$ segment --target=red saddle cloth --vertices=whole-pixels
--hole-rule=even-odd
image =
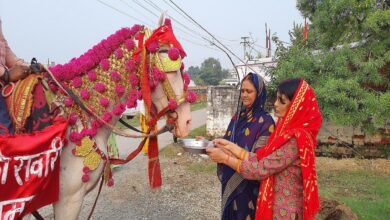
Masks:
[[[57,118],[53,124],[41,131],[37,131],[30,134],[22,134],[13,136],[9,135],[4,136],[0,136],[0,220],[5,219],[16,219],[21,217],[46,205],[56,202],[59,197],[59,174],[60,156],[62,149],[65,145],[65,141],[68,122],[62,118]]]

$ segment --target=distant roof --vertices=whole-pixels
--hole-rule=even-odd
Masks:
[[[189,85],[190,86],[196,86],[195,82],[191,79]]]

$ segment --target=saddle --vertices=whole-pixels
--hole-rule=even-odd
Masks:
[[[48,89],[45,88],[43,78],[41,74],[30,74],[28,77],[15,83],[12,83],[3,88],[2,94],[6,100],[7,108],[15,130],[15,134],[30,133],[33,131],[38,131],[52,124],[52,119],[49,108],[47,98]]]

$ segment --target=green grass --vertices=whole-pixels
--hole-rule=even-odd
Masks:
[[[357,214],[359,219],[367,219],[372,220],[389,219],[390,213],[390,177],[378,174],[360,170],[361,171],[322,171],[318,172],[319,195],[324,197],[342,202],[346,204]]]
[[[163,148],[160,152],[161,155],[171,157],[175,156],[179,153],[180,153],[184,152],[180,145],[176,144],[170,144]],[[205,136],[206,134],[206,125],[204,125],[190,131],[188,138],[193,138],[196,136]]]
[[[126,117],[122,117],[123,120],[129,124],[134,127],[139,127],[140,125],[140,121],[139,114],[137,114],[131,119],[126,119]],[[123,124],[118,121],[115,126],[116,127],[122,129],[126,129],[128,128],[123,125]]]
[[[191,111],[194,111],[208,107],[207,106],[207,102],[196,102],[198,103],[194,103],[190,105],[191,109]]]
[[[193,138],[197,136],[206,136],[206,125],[203,125],[201,126],[190,131],[190,132],[188,136],[188,138]]]
[[[216,174],[216,163],[209,161],[205,160],[207,161],[204,161],[192,163],[188,166],[188,170],[192,172],[199,173],[205,173],[212,174]]]

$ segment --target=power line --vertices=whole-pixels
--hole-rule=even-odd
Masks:
[[[192,29],[191,29],[186,25],[182,23],[178,20],[173,17],[174,16],[168,15],[168,17],[172,19],[176,23],[186,29],[194,34],[195,34],[195,35],[189,34],[191,33],[186,32],[187,34],[192,36],[195,37],[199,36],[200,37],[199,39],[203,40],[204,36],[197,32]],[[144,0],[145,2],[157,10],[161,13],[164,13],[164,11],[154,3],[152,1]],[[195,36],[196,34],[197,36]]]
[[[197,26],[199,25],[195,22],[197,21],[191,20],[193,18],[189,17],[190,18],[186,17],[189,16],[180,8],[178,8],[182,11],[178,11],[175,7],[178,7],[174,2],[171,3],[175,5],[175,6],[174,8],[167,0],[163,0],[167,5],[177,12],[177,13],[196,26]],[[236,40],[224,39],[222,37],[218,36],[220,38],[226,41],[234,42],[238,42],[240,40]]]
[[[97,0],[97,1],[106,6],[124,15],[141,22],[141,23],[145,23],[150,26],[153,26],[142,20],[130,15],[123,11],[118,9],[113,6],[106,3],[100,0]],[[188,39],[183,37],[180,38],[192,44],[203,47],[214,50],[216,49],[209,47],[206,45],[201,44]],[[120,0],[130,8],[136,11],[141,14],[143,14],[136,10],[130,5],[126,2],[122,0]],[[187,32],[183,31],[181,32],[185,33]],[[189,34],[189,35],[193,36],[190,34]],[[203,40],[205,39],[200,39]]]
[[[208,34],[224,48],[235,57],[244,64],[246,63],[234,53],[222,43],[212,34],[210,32],[197,22],[189,15],[175,3],[171,0],[169,0],[171,3],[181,11],[189,18],[195,23],[203,30]],[[255,72],[250,66],[247,67],[251,69],[251,70]],[[225,53],[227,52],[225,51],[224,51]]]
[[[136,4],[153,15],[158,18],[159,16],[147,8],[142,4],[140,2],[136,2],[134,1]],[[178,27],[174,28],[193,38],[195,38],[198,36],[195,36]],[[130,4],[123,0],[120,1],[123,3],[127,6],[133,10],[134,10],[140,14],[143,15],[143,13],[139,12],[140,11],[134,9]],[[203,41],[203,38],[198,37],[199,40]],[[198,44],[193,42],[192,42],[194,44]],[[185,25],[182,26],[186,27]],[[191,40],[186,40],[189,41]]]
[[[163,11],[163,10],[151,1],[147,0],[146,1],[146,2],[158,11]]]
[[[133,19],[138,21],[142,23],[143,24],[144,24],[151,25],[147,23],[149,22],[146,22],[131,15],[130,15],[127,13],[114,7],[111,5],[104,2],[100,0],[95,0],[102,4],[116,11],[121,14]]]
[[[133,2],[134,2],[145,10],[147,11],[158,18],[160,16],[156,14],[147,8],[136,0],[133,0]]]
[[[119,0],[128,7],[135,11],[136,12],[140,15],[146,17],[143,15],[145,14],[139,11],[139,10],[135,8],[127,2],[124,0]],[[150,18],[147,18],[149,22],[150,21],[152,23],[156,22]]]

